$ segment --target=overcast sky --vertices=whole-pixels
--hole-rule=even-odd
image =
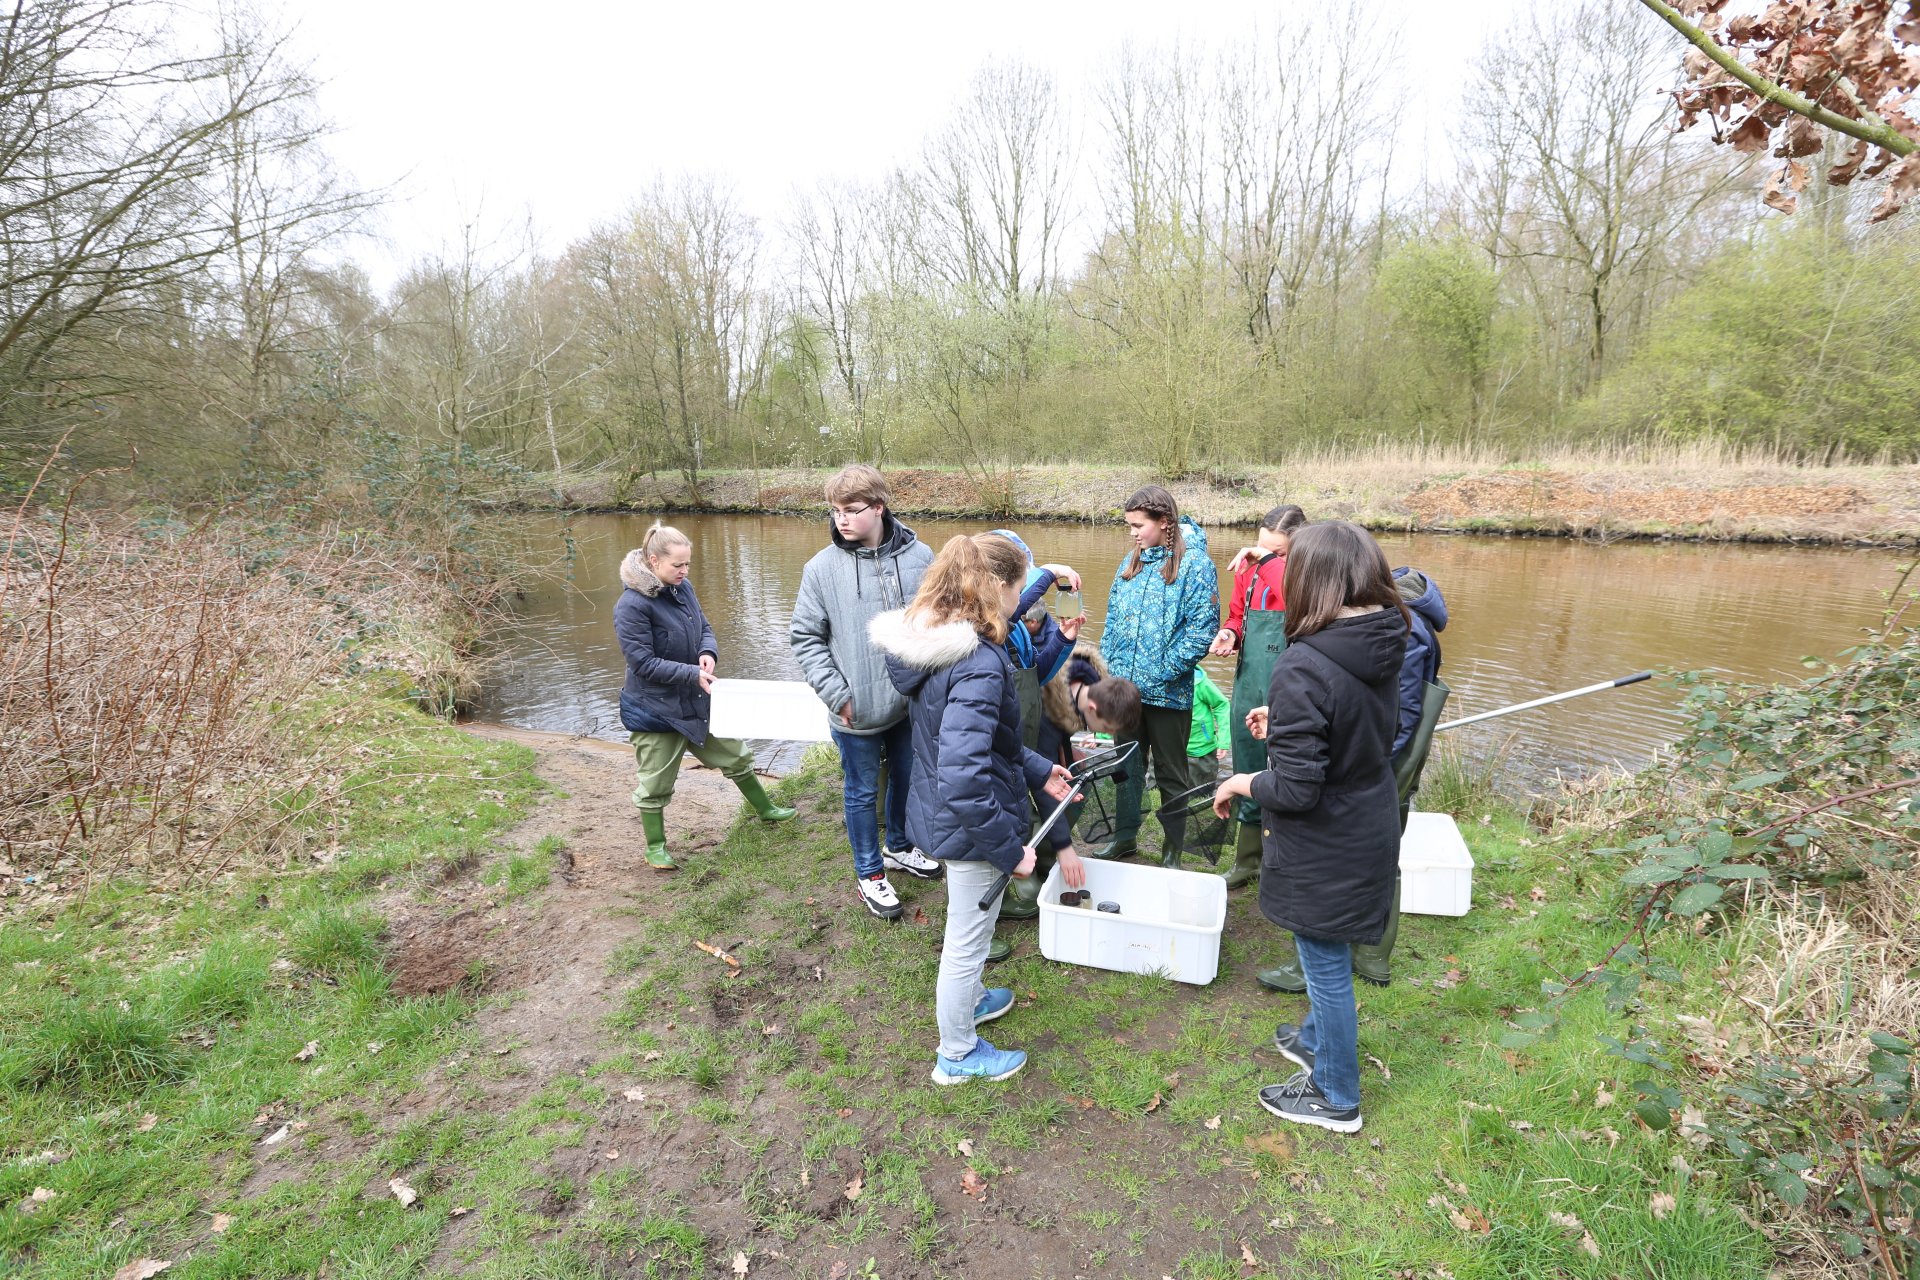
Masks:
[[[795,189],[827,176],[874,178],[908,159],[961,95],[974,72],[991,57],[1016,57],[1053,73],[1065,94],[1076,98],[1123,42],[1216,41],[1248,33],[1296,0],[970,0],[966,4],[790,3],[592,3],[585,0],[288,0],[297,45],[324,84],[322,106],[338,127],[331,151],[358,182],[399,187],[381,220],[384,243],[355,251],[383,285],[411,258],[454,242],[462,215],[477,208],[493,228],[531,220],[549,253],[615,213],[656,174],[705,169],[730,178],[748,208],[770,224],[783,214]],[[1527,0],[1366,0],[1401,36],[1400,65],[1407,89],[1396,167],[1409,184],[1418,178],[1421,141],[1442,147],[1466,66],[1492,27],[1524,9]]]

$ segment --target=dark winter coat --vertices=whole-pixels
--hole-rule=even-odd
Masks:
[[[614,629],[626,663],[626,679],[620,695],[621,720],[629,732],[678,732],[698,746],[706,741],[711,711],[711,697],[700,688],[698,660],[702,653],[717,656],[716,640],[689,581],[669,588],[643,566],[630,575],[623,564],[624,591],[614,607]]]
[[[1436,583],[1418,570],[1400,568],[1393,571],[1396,587],[1412,618],[1407,647],[1398,682],[1398,712],[1392,752],[1397,756],[1411,738],[1420,721],[1425,694],[1425,685],[1438,680],[1441,661],[1440,646],[1436,634],[1448,625],[1448,613],[1444,598]]]
[[[1251,795],[1262,811],[1263,867],[1259,890],[1261,911],[1274,924],[1318,940],[1378,943],[1386,924],[1397,872],[1400,818],[1389,753],[1396,719],[1397,679],[1406,645],[1406,622],[1397,608],[1337,621],[1290,644],[1277,660],[1269,689],[1268,767],[1251,779]]]
[[[906,832],[920,851],[940,860],[983,860],[1008,873],[1021,861],[1029,825],[1028,787],[1043,785],[1052,771],[1048,760],[1023,746],[1014,674],[1003,647],[983,641],[971,625],[962,620],[926,629],[910,621],[903,609],[880,614],[869,627],[873,643],[884,654],[889,678],[907,701],[913,752]]]

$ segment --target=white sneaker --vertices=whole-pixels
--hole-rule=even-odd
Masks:
[[[857,878],[856,884],[861,900],[870,913],[882,919],[896,919],[902,914],[903,908],[895,892],[885,876],[881,875]]]
[[[944,868],[941,863],[927,856],[914,846],[901,851],[883,849],[883,864],[887,871],[898,871],[923,880],[940,880],[944,874]]]

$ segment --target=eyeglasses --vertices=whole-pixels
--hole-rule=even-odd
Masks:
[[[828,507],[829,518],[834,520],[849,519],[862,515],[871,510],[873,504],[866,504],[858,507],[844,508]]]

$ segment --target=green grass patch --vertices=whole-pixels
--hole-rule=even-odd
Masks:
[[[1740,1184],[1678,1133],[1647,1130],[1631,1116],[1638,1069],[1610,1054],[1602,1037],[1624,1037],[1628,1023],[1596,994],[1571,1001],[1558,1034],[1518,1052],[1499,1043],[1542,1000],[1541,983],[1581,969],[1619,935],[1614,869],[1575,846],[1534,833],[1471,771],[1438,772],[1429,791],[1458,803],[1477,862],[1474,910],[1464,918],[1407,917],[1391,988],[1359,988],[1366,1130],[1349,1138],[1286,1126],[1258,1108],[1257,1089],[1294,1071],[1269,1048],[1274,1025],[1303,1015],[1306,1001],[1259,991],[1250,970],[1287,955],[1291,942],[1260,918],[1250,894],[1233,898],[1220,977],[1207,988],[1049,963],[1037,956],[1031,926],[1003,924],[1020,951],[986,980],[1015,989],[1020,1006],[989,1033],[995,1043],[1029,1050],[1029,1068],[1007,1085],[941,1089],[928,1083],[942,890],[905,882],[903,896],[926,907],[928,924],[882,927],[848,915],[844,839],[831,819],[832,778],[815,759],[788,787],[823,820],[786,829],[739,824],[714,861],[720,874],[684,874],[662,887],[674,911],[648,920],[613,965],[632,980],[630,1000],[611,1025],[641,1056],[639,1074],[692,1081],[704,1095],[694,1112],[738,1144],[754,1139],[753,1098],[769,1091],[805,1116],[795,1159],[836,1179],[855,1158],[866,1169],[866,1196],[825,1233],[758,1173],[741,1186],[755,1219],[784,1238],[799,1233],[857,1253],[883,1228],[897,1256],[955,1266],[967,1229],[926,1196],[930,1153],[950,1160],[964,1141],[967,1164],[987,1179],[1045,1167],[1080,1198],[1040,1216],[1101,1241],[1105,1268],[1118,1275],[1173,1221],[1202,1239],[1170,1275],[1245,1275],[1239,1243],[1307,1272],[1360,1276],[1419,1274],[1740,1277],[1765,1271],[1769,1249],[1740,1213]],[[1727,939],[1687,935],[1664,943],[1677,972],[1699,975],[1728,960]],[[756,968],[796,953],[823,956],[826,986],[765,981]],[[742,976],[728,979],[691,941],[752,939]],[[1685,1007],[1686,982],[1646,990],[1648,1012]],[[717,999],[738,1019],[719,1032],[689,1016]],[[1198,1202],[1170,1191],[1195,1175],[1212,1181]],[[1086,1116],[1127,1135],[1088,1144]]]
[[[412,1088],[427,1067],[459,1054],[471,1005],[459,997],[396,999],[382,965],[381,921],[364,899],[393,881],[432,880],[446,860],[479,856],[492,833],[523,814],[540,788],[524,748],[483,742],[394,702],[356,712],[366,766],[317,821],[339,848],[330,864],[304,873],[240,874],[189,894],[158,892],[134,883],[107,886],[50,919],[0,922],[0,1265],[0,1271],[27,1280],[109,1275],[132,1257],[174,1259],[170,1277],[305,1275],[403,1277],[422,1273],[452,1209],[422,1173],[426,1212],[364,1190],[451,1150],[445,1125],[407,1125],[355,1163],[302,1162],[243,1201],[236,1194],[270,1132],[283,1123],[318,1121],[347,1098],[335,1130],[371,1135],[389,1104]],[[317,1126],[274,1144],[293,1155],[324,1137]],[[229,1229],[209,1235],[213,1213],[230,1214]],[[359,702],[345,699],[318,712],[331,718]],[[286,729],[297,740],[307,728],[290,718]]]

